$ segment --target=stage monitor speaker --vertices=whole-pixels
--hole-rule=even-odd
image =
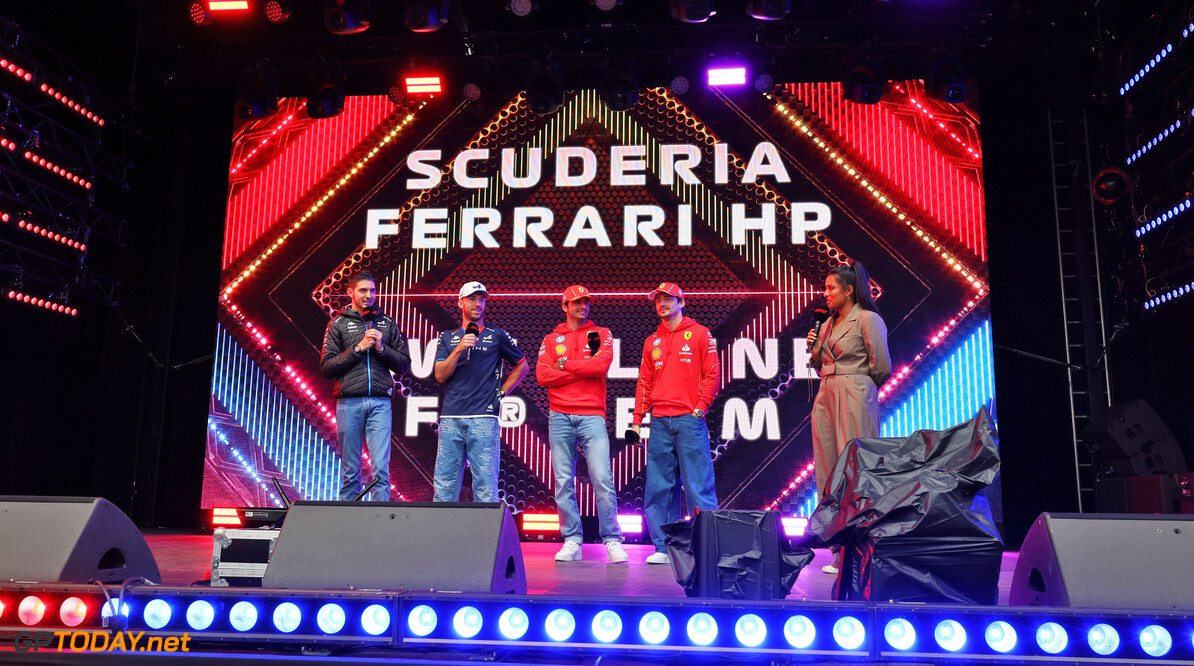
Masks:
[[[1009,601],[1011,606],[1043,606],[1194,610],[1194,569],[1190,565],[1194,544],[1194,516],[1147,516],[1127,514],[1057,514],[1043,513],[1025,536],[1013,576]]]
[[[1100,468],[1100,476],[1124,476],[1187,472],[1185,457],[1178,443],[1162,420],[1146,401],[1139,399],[1115,405],[1082,431],[1081,438],[1096,454]]]
[[[432,503],[316,502],[300,501],[291,506],[262,581],[264,588],[422,590],[526,594],[527,586],[522,553],[514,521],[504,503]]]
[[[158,566],[141,532],[119,508],[102,498],[75,497],[0,496],[0,580],[73,583],[103,582],[112,583],[140,577],[155,583],[162,582]]]

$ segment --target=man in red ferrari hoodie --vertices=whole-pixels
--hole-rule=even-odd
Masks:
[[[613,359],[613,339],[609,329],[595,326],[588,318],[592,302],[592,295],[584,286],[574,285],[564,290],[562,307],[566,320],[545,337],[539,351],[536,372],[537,383],[548,388],[549,408],[549,438],[555,482],[555,495],[564,545],[554,558],[558,561],[582,560],[582,532],[574,481],[578,441],[583,448],[596,501],[600,533],[610,563],[627,562],[628,557],[622,545],[622,534],[617,519],[617,504],[612,479],[608,433],[606,423],[606,376]]]
[[[644,414],[652,414],[646,455],[645,508],[649,531],[656,552],[646,558],[648,564],[670,563],[661,526],[681,519],[678,494],[675,490],[678,475],[682,480],[689,510],[714,510],[718,508],[708,432],[704,418],[719,388],[719,364],[715,340],[707,329],[684,315],[684,294],[678,285],[664,282],[649,293],[661,322],[656,332],[649,336],[644,345],[636,391],[632,430],[637,438]]]

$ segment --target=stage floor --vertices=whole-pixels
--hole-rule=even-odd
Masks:
[[[582,550],[584,559],[576,562],[555,562],[554,555],[562,544],[551,542],[524,542],[522,547],[529,594],[536,594],[607,597],[685,598],[684,589],[675,581],[670,565],[647,565],[643,560],[654,550],[650,545],[625,545],[630,561],[624,564],[610,564],[605,561],[605,548],[599,544],[585,544]],[[186,586],[204,578],[210,569],[213,543],[210,533],[203,535],[149,532],[144,536],[157,561],[165,585]],[[822,572],[820,567],[833,561],[829,550],[817,550],[815,560],[800,573],[788,599],[829,600],[835,577]],[[1008,605],[1010,585],[1018,553],[1004,552],[999,581],[999,605]]]

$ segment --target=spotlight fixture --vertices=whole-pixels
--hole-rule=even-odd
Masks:
[[[243,121],[257,120],[268,117],[276,113],[279,109],[277,92],[278,80],[271,66],[267,62],[263,62],[243,72],[238,92],[236,104],[236,113],[238,118]]]
[[[406,102],[406,94],[403,85],[400,83],[396,83],[389,88],[387,95],[388,100],[393,104],[397,106],[403,106]]]
[[[334,0],[330,7],[324,12],[324,20],[326,29],[333,34],[340,35],[354,34],[365,31],[370,26],[369,19],[370,0]]]
[[[685,95],[691,88],[691,82],[689,78],[681,73],[673,77],[670,82],[668,87],[675,95]]]
[[[713,0],[671,0],[671,14],[673,18],[688,23],[699,23],[707,21],[710,17],[716,14],[716,8]]]
[[[791,0],[748,0],[746,7],[747,14],[753,18],[760,20],[777,20],[782,19],[791,11]]]
[[[754,87],[757,92],[762,93],[769,93],[774,89],[775,85],[774,77],[769,73],[764,72],[756,75],[754,82]]]
[[[558,73],[549,68],[538,72],[532,77],[527,86],[526,92],[528,104],[531,110],[538,115],[548,115],[555,112],[564,102],[565,90]]]
[[[197,1],[191,3],[189,11],[190,19],[194,24],[203,26],[212,24],[212,16],[204,1]]]
[[[533,0],[509,0],[506,7],[515,15],[519,17],[524,17],[530,15],[537,7],[537,3]]]
[[[281,24],[286,22],[290,18],[293,11],[293,0],[269,0],[265,3],[264,12],[268,21],[275,24]]]
[[[930,73],[926,88],[929,96],[946,102],[956,104],[965,101],[967,94],[967,87],[964,74],[960,63],[951,58],[937,58],[932,63]]]
[[[1109,206],[1114,204],[1130,192],[1132,188],[1131,178],[1127,173],[1120,169],[1112,167],[1101,170],[1092,181],[1092,195],[1100,203]]]
[[[306,107],[309,118],[320,119],[336,116],[344,110],[345,96],[345,77],[339,67],[324,65],[313,72],[311,82],[311,92],[307,99]]]
[[[851,66],[848,73],[843,82],[843,90],[845,98],[849,101],[866,104],[878,104],[884,92],[885,83],[878,73],[877,67],[869,64],[858,64]]]
[[[611,11],[621,4],[623,0],[589,0],[599,11]]]
[[[449,10],[449,0],[406,0],[405,7],[405,24],[407,28],[415,32],[432,32],[440,29],[448,22]]]
[[[601,95],[610,110],[619,112],[628,110],[637,103],[639,95],[639,81],[637,73],[633,65],[614,66],[607,72],[600,88]]]

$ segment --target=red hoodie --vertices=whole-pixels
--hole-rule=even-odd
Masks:
[[[636,391],[633,424],[640,425],[645,414],[649,412],[657,416],[677,416],[687,414],[698,408],[707,413],[719,387],[719,362],[715,341],[708,329],[685,316],[675,329],[669,330],[662,322],[656,331],[645,340]]]
[[[571,329],[566,322],[561,324],[545,337],[539,351],[536,369],[536,379],[539,384],[548,388],[549,405],[551,410],[574,415],[606,415],[606,376],[613,359],[613,338],[609,329],[597,326],[586,320],[579,328]],[[600,337],[601,344],[596,355],[592,354],[588,346],[588,334],[595,331]],[[566,358],[563,371],[558,366],[559,357]]]

